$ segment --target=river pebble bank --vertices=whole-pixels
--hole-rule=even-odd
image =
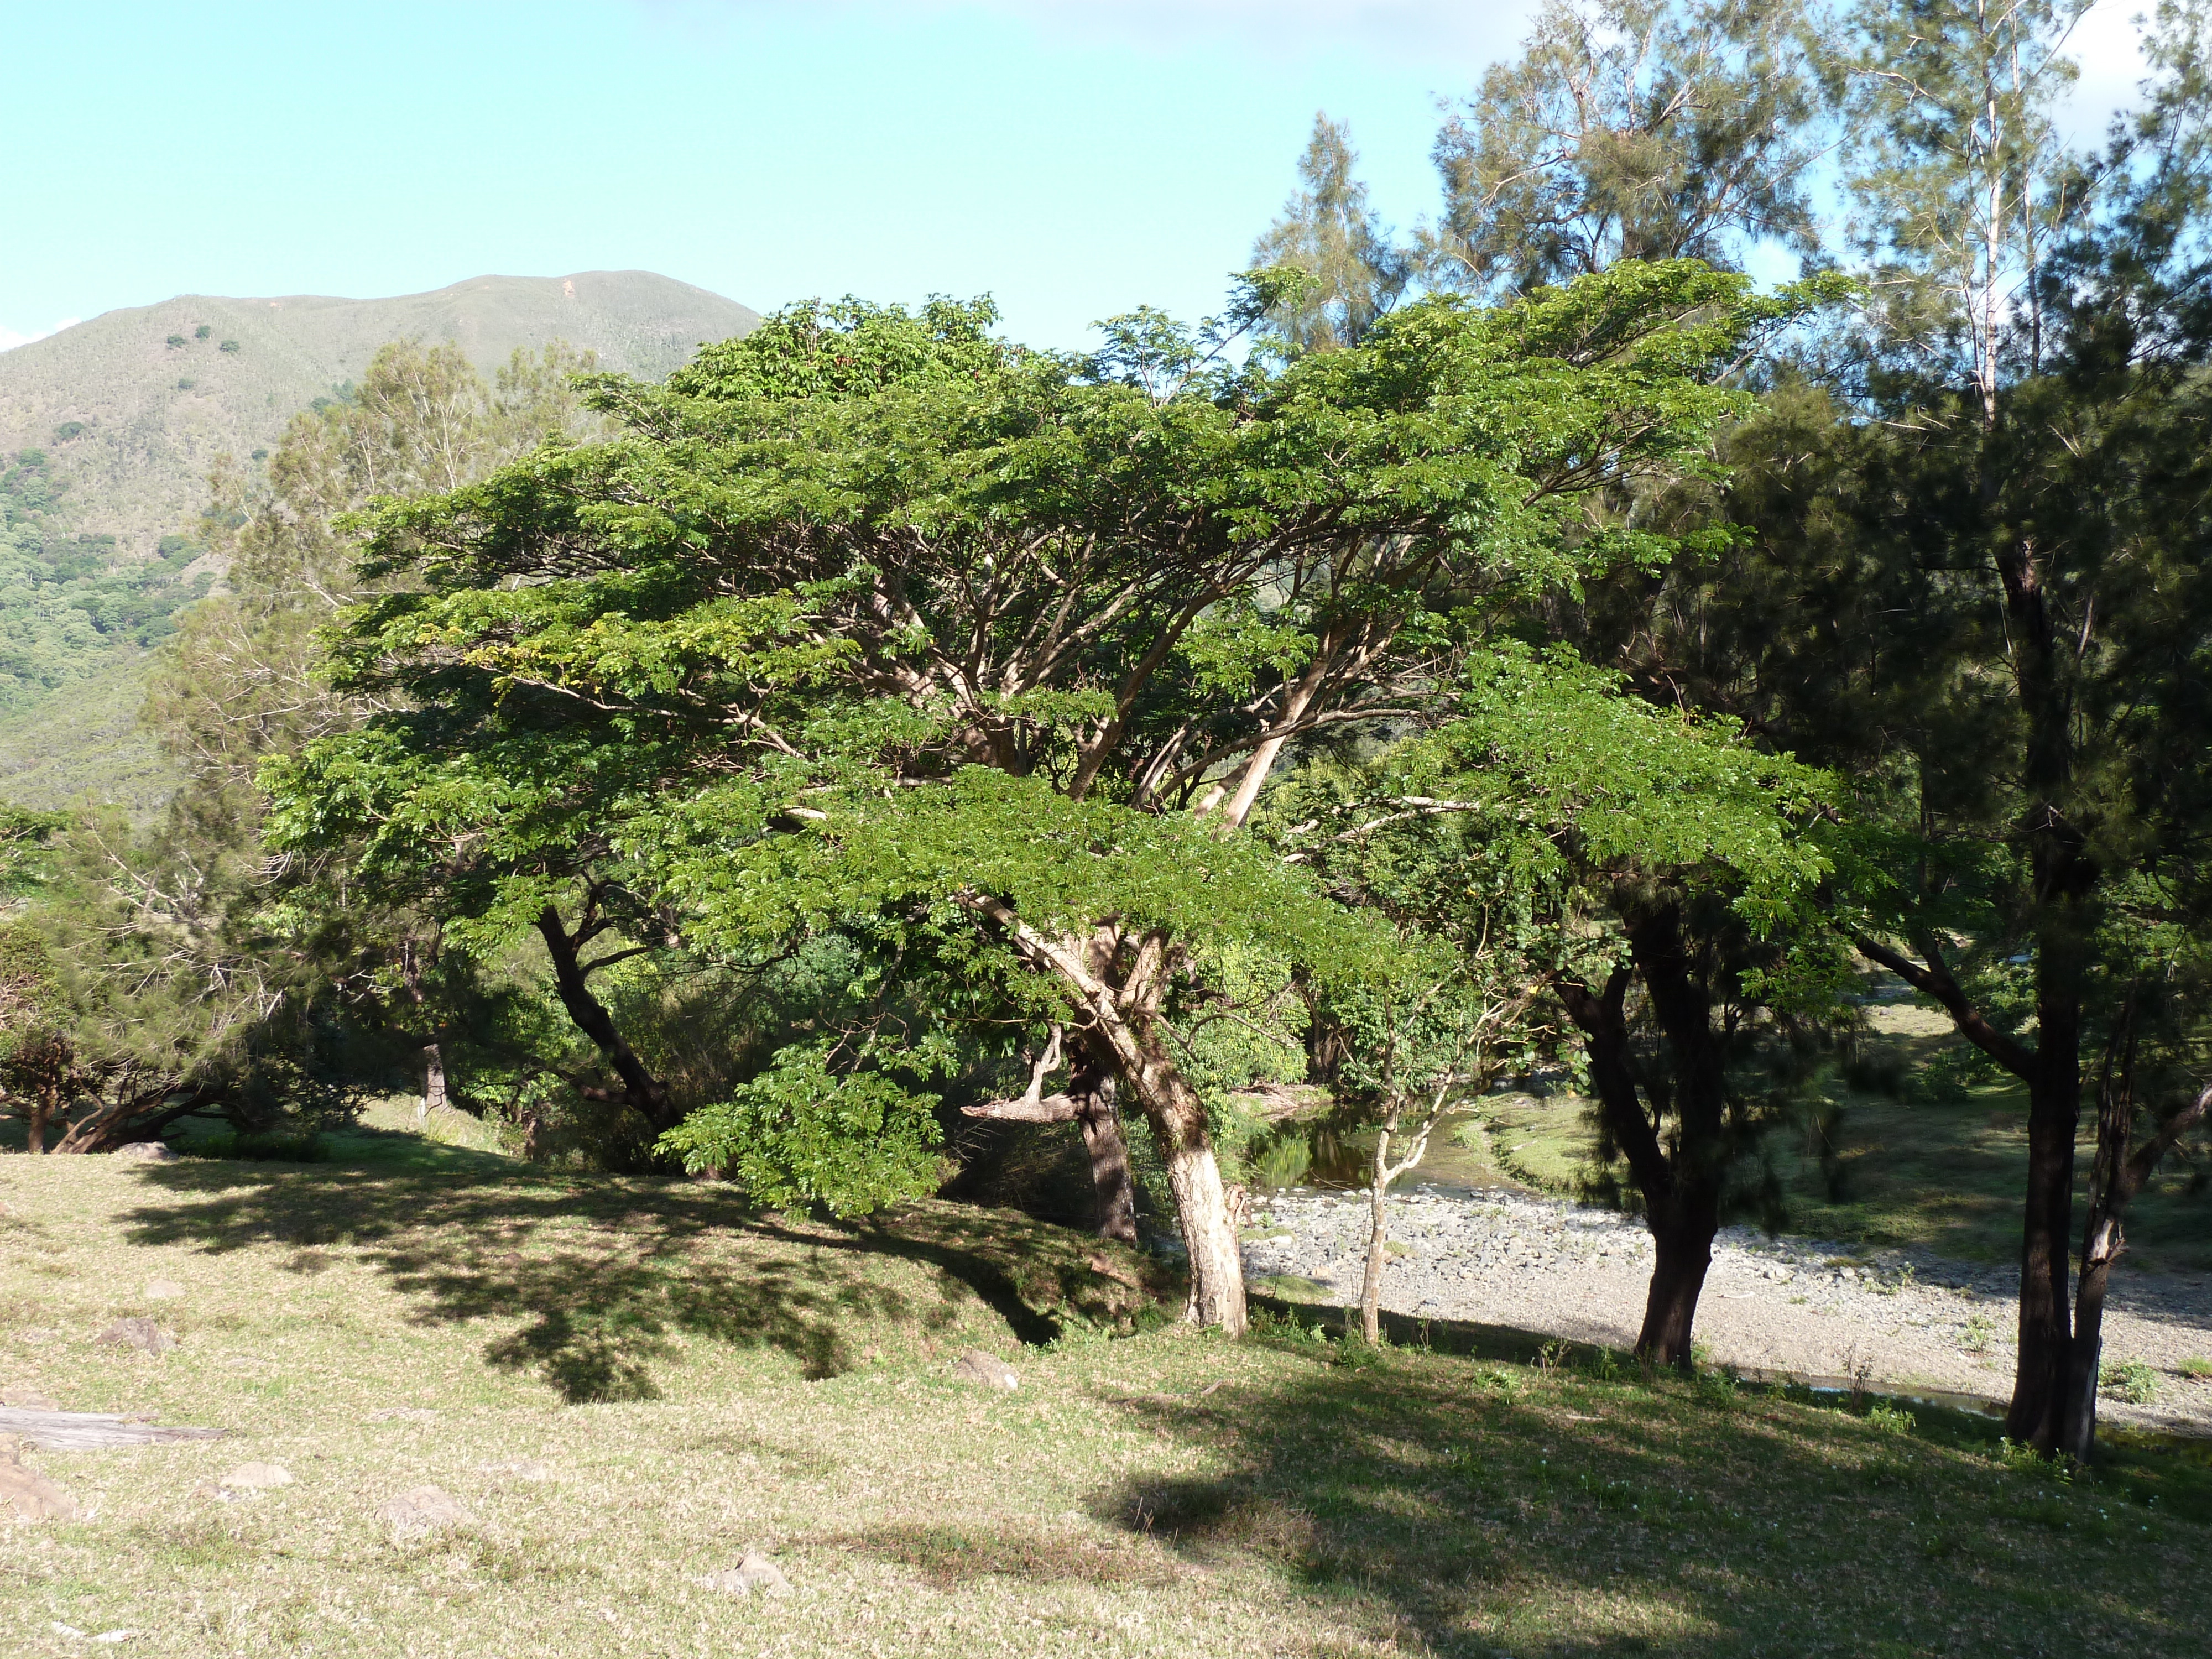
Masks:
[[[1920,1389],[2002,1399],[2009,1390],[2017,1312],[2015,1270],[1906,1249],[1867,1250],[1839,1243],[1729,1227],[1720,1235],[1698,1313],[1697,1337],[1713,1364],[1819,1381],[1864,1377],[1872,1387],[1905,1394]],[[1385,1273],[1382,1304],[1406,1316],[1492,1323],[1625,1350],[1633,1344],[1650,1272],[1652,1245],[1641,1221],[1613,1211],[1504,1188],[1473,1194],[1419,1187],[1389,1203],[1393,1255]],[[2212,1286],[2201,1278],[2130,1273],[2121,1266],[2107,1306],[2104,1347],[2108,1364],[2139,1360],[2154,1374],[2154,1397],[2145,1405],[2106,1398],[2100,1410],[2109,1420],[2212,1435],[2212,1380],[2184,1374],[2185,1361],[2212,1359]],[[1255,1196],[1243,1257],[1254,1286],[1357,1302],[1369,1229],[1366,1194],[1296,1188]]]

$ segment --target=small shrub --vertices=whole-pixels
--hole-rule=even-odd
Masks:
[[[167,337],[166,344],[172,349],[178,349],[185,346],[188,343],[186,337],[180,334],[173,334]]]
[[[2182,1376],[2200,1380],[2212,1378],[2212,1360],[2201,1356],[2192,1355],[2182,1359],[2176,1369]]]
[[[235,354],[240,350],[240,343],[234,339],[227,339],[220,343],[218,349],[225,354]]]
[[[2072,1460],[2063,1457],[2046,1458],[2032,1446],[2001,1437],[1996,1457],[2001,1466],[2016,1473],[2045,1478],[2061,1486],[2071,1485],[2073,1477]]]
[[[1868,1412],[1866,1419],[1870,1426],[1883,1433],[1897,1436],[1911,1435],[1916,1426],[1917,1419],[1913,1413],[1878,1401]]]
[[[72,421],[64,423],[56,428],[52,441],[58,444],[66,443],[82,434],[85,429],[85,422]]]
[[[195,388],[196,381],[191,377],[180,378],[175,384],[178,391],[188,391]]]
[[[210,337],[212,332],[211,325],[202,324],[195,329],[193,337],[197,340],[204,342]]]
[[[2158,1394],[2158,1377],[2154,1367],[2139,1359],[2106,1363],[2100,1373],[2100,1387],[2104,1393],[2124,1403],[2142,1405],[2151,1403]]]
[[[1960,1339],[1962,1346],[1970,1351],[1979,1352],[1987,1347],[1994,1334],[1994,1325],[1986,1315],[1978,1312],[1970,1316],[1965,1322]]]
[[[1583,1370],[1594,1380],[1607,1382],[1618,1382],[1624,1375],[1620,1356],[1610,1348],[1600,1348],[1583,1364]]]

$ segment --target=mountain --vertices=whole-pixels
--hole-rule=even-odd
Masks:
[[[216,574],[191,538],[213,459],[226,451],[245,463],[271,448],[295,413],[345,388],[381,345],[397,338],[459,344],[487,378],[519,347],[535,349],[557,340],[596,352],[602,366],[656,380],[684,362],[700,343],[746,333],[760,319],[747,307],[654,273],[627,271],[540,278],[484,276],[429,293],[386,299],[179,297],[155,306],[112,312],[0,355],[0,802],[55,808],[89,793],[143,818],[174,787],[172,767],[136,722],[145,669],[179,611],[207,592]]]
[[[76,534],[114,535],[121,559],[150,557],[161,536],[186,529],[203,502],[204,480],[215,455],[228,451],[241,459],[273,446],[291,415],[356,376],[379,346],[398,338],[458,343],[487,376],[519,346],[533,348],[557,339],[597,352],[603,366],[657,380],[682,363],[699,343],[744,333],[759,320],[755,311],[709,292],[651,272],[623,270],[546,278],[484,276],[422,294],[368,301],[307,295],[246,299],[187,295],[152,306],[113,311],[0,355],[0,457],[30,448],[46,451],[58,521]]]

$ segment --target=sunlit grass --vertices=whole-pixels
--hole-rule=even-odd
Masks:
[[[866,1227],[746,1214],[725,1190],[694,1183],[541,1176],[487,1157],[419,1146],[407,1161],[349,1165],[0,1159],[0,1377],[83,1409],[136,1408],[234,1431],[223,1442],[31,1458],[93,1509],[85,1522],[13,1529],[0,1652],[92,1651],[52,1626],[140,1632],[118,1650],[136,1654],[2130,1654],[2188,1651],[2202,1631],[2212,1471],[2145,1443],[2070,1483],[2003,1456],[1986,1423],[1920,1411],[1908,1424],[1705,1380],[1692,1384],[1554,1348],[1542,1370],[1506,1334],[1479,1358],[1400,1348],[1374,1354],[1273,1316],[1242,1344],[1160,1327],[1133,1255],[1006,1213],[928,1204]],[[374,1519],[384,1498],[431,1481],[473,1515],[458,1533],[399,1544]],[[772,1552],[797,1589],[788,1601],[744,1603],[695,1583],[751,1546]],[[118,1358],[88,1339],[124,1313],[151,1313],[182,1340],[160,1361]],[[1013,1359],[1022,1387],[998,1395],[956,1382],[949,1362],[973,1345]],[[294,1486],[225,1503],[209,1483],[249,1458],[284,1464]],[[148,1302],[157,1278],[186,1293]]]

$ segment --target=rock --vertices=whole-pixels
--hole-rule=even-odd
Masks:
[[[738,1567],[707,1576],[697,1582],[708,1588],[746,1597],[757,1591],[771,1598],[788,1597],[793,1591],[787,1578],[769,1558],[757,1551],[748,1550]]]
[[[165,1279],[157,1279],[147,1281],[142,1291],[143,1298],[149,1300],[167,1300],[180,1298],[186,1294],[185,1287],[176,1281]]]
[[[165,1143],[158,1141],[133,1142],[117,1149],[112,1157],[128,1161],[151,1163],[164,1163],[178,1161],[181,1155]]]
[[[24,1385],[0,1386],[0,1407],[34,1411],[52,1412],[61,1410],[57,1403]]]
[[[159,1354],[174,1347],[176,1343],[173,1336],[156,1325],[151,1318],[135,1316],[118,1320],[94,1339],[95,1346],[133,1349],[151,1354]]]
[[[548,1465],[537,1459],[520,1459],[482,1465],[482,1473],[507,1476],[514,1479],[534,1482],[542,1482],[551,1479],[551,1472]]]
[[[989,1388],[1011,1392],[1019,1388],[1018,1373],[1005,1362],[981,1350],[969,1350],[957,1361],[953,1368],[955,1376]]]
[[[222,1476],[218,1483],[221,1487],[232,1490],[252,1491],[267,1490],[292,1484],[294,1477],[281,1466],[260,1462],[251,1462],[241,1465]]]
[[[49,1519],[68,1520],[76,1518],[79,1511],[75,1501],[64,1489],[15,1461],[12,1443],[0,1460],[0,1508],[4,1508],[17,1522],[33,1522]]]
[[[467,1523],[471,1519],[465,1509],[452,1496],[434,1485],[415,1487],[386,1501],[377,1511],[379,1518],[401,1537],[424,1535]]]

